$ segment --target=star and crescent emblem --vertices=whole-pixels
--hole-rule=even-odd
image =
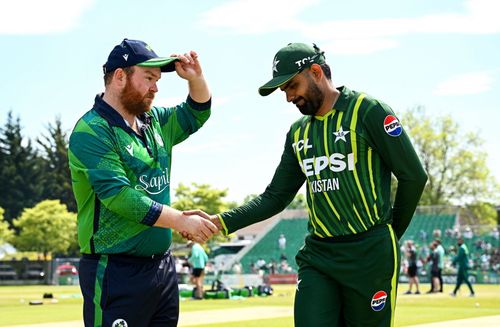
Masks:
[[[345,136],[349,133],[351,132],[349,131],[343,131],[343,129],[341,125],[340,128],[337,132],[333,132],[333,133],[336,137],[334,142],[336,143],[338,140],[342,140],[342,141],[346,142]]]
[[[273,72],[278,72],[277,68],[277,64],[278,64],[280,60],[278,60],[275,58],[273,62]]]

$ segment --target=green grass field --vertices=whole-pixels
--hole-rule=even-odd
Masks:
[[[29,324],[81,320],[82,302],[78,286],[1,286],[0,291],[0,326],[7,326]],[[400,291],[396,313],[396,321],[395,326],[407,326],[416,324],[492,315],[500,315],[500,285],[475,285],[477,295],[474,299],[467,297],[468,291],[464,288],[461,294],[455,298],[450,297],[447,293],[427,295],[402,295],[407,285],[400,285]],[[293,306],[294,286],[288,286],[274,285],[275,294],[268,297],[257,297],[234,300],[209,300],[197,301],[185,300],[181,301],[181,313],[193,312],[203,310],[208,310],[240,308],[258,306]],[[293,317],[260,319],[249,321],[238,322],[238,327],[286,327],[293,326]],[[43,305],[29,305],[29,300],[41,300],[44,293],[52,293],[58,303],[52,303],[47,299]],[[219,327],[233,325],[228,323],[216,324],[204,324],[200,316],[200,326]],[[451,291],[452,285],[446,285],[446,291]]]

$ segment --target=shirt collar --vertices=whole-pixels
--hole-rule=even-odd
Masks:
[[[350,101],[350,97],[351,97],[353,93],[351,90],[344,86],[341,86],[336,89],[340,92],[340,93],[338,98],[335,104],[333,109],[340,111],[345,111],[348,107]]]
[[[94,104],[93,109],[102,117],[112,126],[116,126],[121,128],[128,132],[134,132],[129,125],[119,113],[112,107],[108,103],[103,100],[104,92],[96,95]],[[151,120],[150,116],[144,113],[136,117],[136,118],[140,126],[145,125],[149,125]]]

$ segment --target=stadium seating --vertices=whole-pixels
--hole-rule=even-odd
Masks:
[[[296,272],[295,256],[297,252],[303,244],[307,231],[307,218],[288,219],[282,219],[272,228],[268,232],[265,236],[260,239],[240,261],[243,268],[243,272],[247,273],[251,273],[251,265],[256,263],[261,257],[268,265],[273,259],[279,267],[282,256],[287,258],[287,262],[292,269]],[[284,234],[286,238],[286,246],[284,250],[279,249],[278,241],[280,234]]]

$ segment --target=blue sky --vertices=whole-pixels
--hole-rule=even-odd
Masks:
[[[326,53],[327,61],[333,69],[333,84],[365,92],[389,104],[399,116],[415,105],[425,106],[428,114],[438,117],[449,113],[464,131],[477,131],[485,141],[484,149],[489,152],[488,167],[500,181],[500,99],[500,19],[500,0],[392,0],[362,1],[302,0],[167,1],[29,0],[0,2],[0,34],[2,73],[0,77],[0,125],[4,125],[9,109],[20,117],[24,135],[31,138],[39,136],[58,115],[67,130],[71,130],[77,119],[92,106],[95,95],[103,91],[102,66],[112,48],[125,37],[145,40],[161,56],[197,50],[213,95],[213,114],[202,129],[174,149],[171,183],[174,190],[179,183],[208,183],[217,188],[228,188],[230,200],[241,201],[245,195],[262,192],[270,180],[281,156],[285,135],[291,123],[301,115],[294,105],[286,103],[284,93],[276,92],[267,97],[260,97],[256,89],[270,78],[273,55],[289,42],[317,43]],[[163,74],[155,101],[155,105],[174,105],[187,97],[187,85],[174,74]]]

